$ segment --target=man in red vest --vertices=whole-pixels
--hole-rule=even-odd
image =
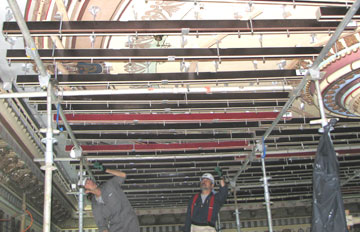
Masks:
[[[222,176],[221,169],[215,169],[219,174],[221,178],[219,192],[215,192],[214,190],[215,181],[213,175],[209,173],[206,173],[202,175],[200,184],[201,192],[193,196],[190,200],[188,206],[186,219],[185,224],[184,232],[216,232],[215,228],[215,224],[221,207],[225,202],[228,194],[228,189]]]

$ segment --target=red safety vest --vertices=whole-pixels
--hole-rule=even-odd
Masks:
[[[207,218],[208,222],[211,222],[211,219],[213,211],[214,200],[215,196],[214,195],[216,194],[212,194],[209,205],[208,213],[208,217]],[[191,209],[191,217],[193,216],[193,212],[194,206],[197,200],[200,195],[200,193],[199,193],[195,195],[192,202]]]

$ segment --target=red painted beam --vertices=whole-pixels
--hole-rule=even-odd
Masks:
[[[187,114],[73,114],[67,114],[66,117],[67,121],[71,123],[97,122],[98,123],[114,123],[129,122],[134,123],[135,121],[139,123],[161,122],[186,122],[193,121],[210,122],[249,121],[270,120],[274,120],[277,116],[279,112],[251,112],[247,113],[209,113]],[[56,115],[54,115],[54,120],[56,120]]]
[[[155,144],[132,144],[110,145],[85,145],[81,146],[84,152],[92,152],[96,151],[101,152],[110,152],[143,151],[163,151],[168,150],[166,151],[187,150],[197,150],[201,149],[204,150],[208,150],[218,148],[227,149],[246,147],[250,146],[249,145],[248,141],[224,141],[222,142],[212,142],[190,143],[185,143]],[[71,145],[66,146],[66,151],[70,151],[73,146]]]

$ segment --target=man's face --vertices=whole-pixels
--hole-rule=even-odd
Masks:
[[[214,185],[212,183],[210,179],[205,178],[201,180],[200,186],[202,190],[212,190]]]
[[[86,190],[94,190],[98,187],[97,186],[94,181],[93,181],[89,179],[87,179],[84,186]]]

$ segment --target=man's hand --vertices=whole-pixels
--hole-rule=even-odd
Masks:
[[[215,170],[215,172],[220,176],[218,177],[223,177],[223,172],[221,168],[220,167],[216,167]]]
[[[220,179],[220,186],[224,187],[226,185],[224,175],[223,177],[223,172],[221,168],[220,167],[216,167],[215,170],[215,172],[219,175]]]
[[[105,172],[106,170],[106,169],[100,162],[96,162],[93,164],[94,168],[95,168],[101,171]]]

